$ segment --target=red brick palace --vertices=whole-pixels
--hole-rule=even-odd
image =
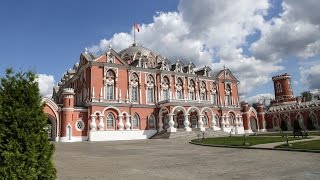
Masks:
[[[268,130],[280,130],[281,128],[285,130],[293,130],[295,126],[300,129],[304,130],[309,129],[319,129],[320,119],[320,100],[318,100],[303,102],[302,101],[301,97],[294,98],[291,82],[291,78],[289,74],[286,73],[284,74],[272,77],[274,84],[275,100],[271,101],[271,106],[267,111],[266,116],[267,126]]]
[[[97,141],[143,139],[149,138],[158,132],[166,131],[174,133],[179,129],[187,131],[199,130],[204,131],[209,130],[231,132],[235,134],[249,133],[253,131],[265,131],[264,111],[262,104],[258,105],[257,111],[246,103],[239,103],[238,88],[239,82],[229,69],[225,68],[216,73],[212,73],[210,67],[206,66],[198,68],[191,62],[185,63],[178,60],[174,62],[152,51],[137,44],[134,44],[118,53],[110,47],[106,52],[96,56],[86,51],[80,55],[79,63],[74,64],[73,68],[68,70],[54,89],[52,99],[44,98],[45,105],[44,111],[52,122],[51,133],[51,138],[56,141],[70,142],[77,141]]]

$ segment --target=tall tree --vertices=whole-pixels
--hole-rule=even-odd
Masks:
[[[6,69],[6,75],[0,79],[0,177],[4,177],[4,179],[56,179],[56,171],[53,164],[54,145],[49,142],[45,128],[47,122],[47,118],[43,112],[43,106],[41,102],[41,98],[35,73],[30,71],[25,73],[21,72],[16,73],[11,69]]]
[[[302,99],[305,101],[311,101],[312,99],[312,93],[309,91],[305,91],[301,93]]]

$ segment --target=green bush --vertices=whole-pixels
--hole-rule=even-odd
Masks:
[[[4,179],[56,179],[56,171],[53,164],[54,145],[49,142],[45,128],[47,122],[47,118],[43,112],[43,106],[41,103],[41,98],[35,73],[29,71],[25,73],[20,72],[16,73],[11,69],[7,69],[5,77],[0,79],[0,176]]]

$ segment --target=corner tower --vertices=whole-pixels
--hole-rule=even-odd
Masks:
[[[286,74],[279,75],[272,77],[272,79],[274,83],[274,89],[275,97],[275,101],[279,102],[283,102],[294,101],[294,97],[291,85],[291,78],[289,74],[285,73]]]
[[[72,88],[66,88],[62,90],[63,98],[63,104],[62,113],[61,132],[61,136],[60,140],[63,142],[73,141],[72,140],[72,128],[71,124],[73,120],[74,102],[74,89]]]

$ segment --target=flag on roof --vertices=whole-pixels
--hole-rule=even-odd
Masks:
[[[137,23],[136,24],[135,22],[134,27],[139,33],[140,29]]]

